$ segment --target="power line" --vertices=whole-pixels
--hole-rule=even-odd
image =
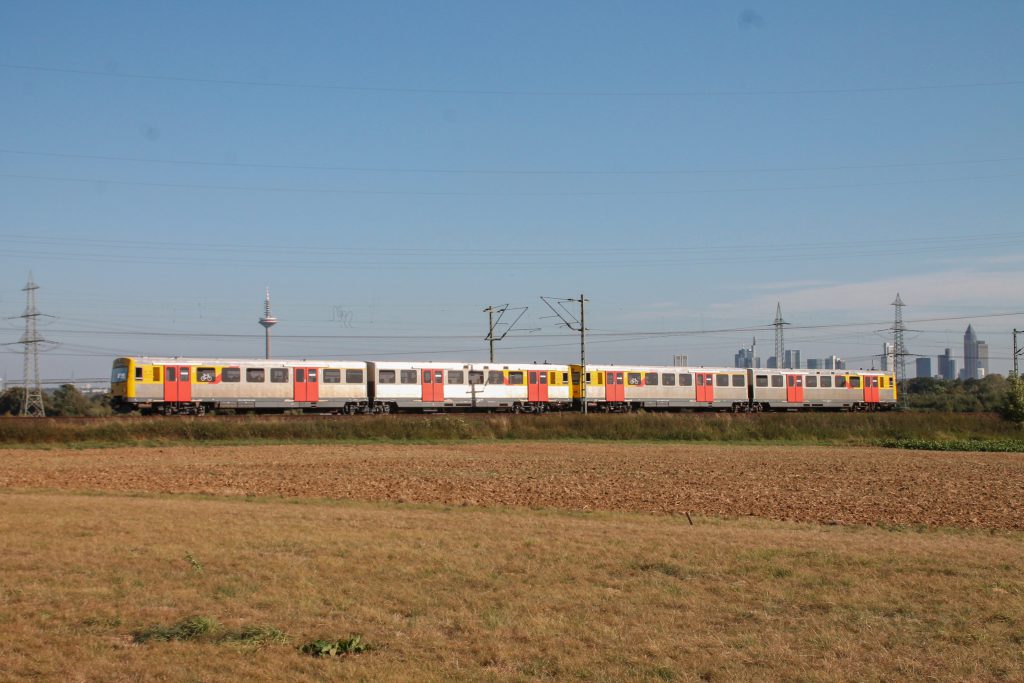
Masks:
[[[979,81],[897,86],[878,86],[814,89],[808,88],[744,90],[701,90],[625,91],[607,90],[503,89],[421,88],[390,86],[368,86],[306,82],[211,78],[53,67],[10,63],[0,63],[0,68],[16,70],[122,79],[268,88],[303,89],[375,93],[490,96],[587,97],[698,97],[721,96],[767,96],[856,94],[927,91],[1024,86],[1024,80]]]
[[[173,189],[252,192],[318,194],[356,196],[412,196],[435,197],[570,197],[583,196],[604,197],[627,196],[678,196],[696,194],[717,194],[847,189],[993,180],[1023,177],[1024,173],[1016,173],[960,177],[811,185],[797,185],[765,187],[707,188],[696,189],[633,191],[523,191],[519,192],[491,191],[370,190],[364,189],[231,185],[114,180],[103,178],[91,178],[3,173],[0,177],[12,179],[68,183]]]
[[[90,154],[62,153],[0,148],[0,153],[28,156],[168,165],[289,170],[334,171],[380,173],[476,175],[537,175],[546,176],[559,175],[574,176],[581,175],[618,176],[629,175],[654,176],[704,174],[723,174],[892,169],[899,168],[934,167],[1023,161],[1024,157],[1007,157],[979,159],[936,161],[921,161],[863,164],[778,167],[710,168],[647,170],[643,169],[625,170],[602,169],[594,170],[564,169],[506,169],[462,168],[397,167],[298,164],[277,162],[267,163],[226,161],[171,159]]]

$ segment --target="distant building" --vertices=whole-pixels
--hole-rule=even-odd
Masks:
[[[918,357],[916,360],[916,377],[923,378],[931,377],[931,357]]]
[[[979,379],[988,373],[988,344],[982,340],[978,340],[971,324],[964,333],[964,367],[960,374],[963,379]]]
[[[937,356],[938,364],[938,375],[945,380],[953,380],[957,378],[956,365],[956,361],[952,356],[950,348],[946,348],[944,354]]]
[[[678,354],[673,356],[673,365],[677,367],[684,367],[688,365],[688,356],[684,354]]]
[[[734,357],[734,367],[741,368],[761,368],[761,361],[760,357],[753,356],[751,349],[747,348],[743,348],[738,350]]]
[[[807,369],[821,369],[824,367],[822,359],[807,359],[806,365]]]
[[[790,369],[799,369],[801,366],[801,355],[799,350],[784,350],[784,358],[783,367]]]
[[[766,363],[766,368],[773,369],[778,368],[777,360],[775,356],[770,356]]]
[[[883,350],[881,358],[881,371],[893,372],[895,368],[895,347],[893,343],[887,342],[883,344]]]
[[[846,369],[846,362],[837,356],[833,355],[823,359],[824,369],[828,369],[839,370]]]

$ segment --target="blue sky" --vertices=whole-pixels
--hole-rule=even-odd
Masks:
[[[1024,309],[1024,232],[1019,221],[1024,205],[1024,4],[1007,2],[787,3],[589,2],[447,3],[9,2],[0,11],[0,312],[21,315],[28,272],[39,282],[39,309],[54,315],[42,332],[59,343],[43,356],[44,377],[104,377],[118,354],[247,356],[262,354],[260,316],[264,286],[273,293],[277,355],[301,357],[484,359],[487,305],[529,306],[520,326],[498,345],[499,359],[572,361],[578,341],[555,325],[538,296],[587,296],[592,362],[670,363],[673,353],[687,353],[693,364],[725,364],[754,335],[764,357],[774,341],[767,327],[781,301],[790,347],[810,358],[837,353],[858,368],[877,363],[897,290],[906,302],[908,351],[934,356],[947,347],[962,355],[962,332],[969,322],[990,345],[993,372],[1009,368],[1011,329],[1024,327]],[[0,376],[21,377],[19,347],[3,347]],[[0,325],[0,343],[18,341],[20,320]]]

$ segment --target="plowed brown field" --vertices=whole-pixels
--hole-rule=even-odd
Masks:
[[[1024,456],[1017,454],[940,453],[861,448],[528,442],[490,444],[422,445],[317,445],[133,448],[43,451],[13,450],[0,452],[0,488],[122,491],[336,499],[666,513],[689,512],[707,516],[747,516],[823,523],[916,525],[1024,529]]]

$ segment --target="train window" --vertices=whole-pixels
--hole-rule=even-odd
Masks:
[[[240,368],[236,367],[226,367],[222,369],[222,377],[221,375],[222,382],[235,383],[239,382],[241,374],[240,372]]]
[[[510,371],[508,375],[510,385],[520,385],[524,384],[524,373],[521,371]]]
[[[745,376],[741,374],[735,374],[731,376],[731,382],[732,386],[737,387],[742,387],[746,385],[745,380]]]
[[[715,382],[717,386],[728,386],[729,382],[729,376],[724,374],[717,374]]]
[[[846,385],[846,380],[845,376],[835,376],[835,387],[840,388],[844,388]]]
[[[468,379],[470,384],[484,384],[484,375],[483,371],[477,370],[470,370],[468,373]]]
[[[704,386],[704,383],[705,377],[703,373],[698,373],[697,376],[697,386]]]
[[[817,376],[807,376],[805,379],[805,386],[809,388],[817,388]]]
[[[179,374],[179,381],[185,382],[189,380],[189,375],[190,369],[187,367],[181,367]]]
[[[572,382],[575,386],[580,384],[580,373],[576,372],[572,372]]]
[[[168,382],[172,382],[176,381],[176,371],[174,367],[170,367],[166,369],[166,377]]]
[[[665,386],[675,386],[676,382],[676,378],[675,374],[671,373],[662,373],[662,384]]]
[[[504,377],[502,371],[490,370],[492,371],[488,371],[488,375],[487,384],[504,384]]]
[[[115,366],[112,371],[111,378],[112,383],[126,382],[128,377],[128,370],[124,367]],[[137,372],[136,379],[139,379]]]
[[[346,383],[353,384],[358,384],[363,382],[363,373],[362,369],[347,369],[345,373],[345,379]]]
[[[215,368],[209,367],[200,367],[196,369],[196,381],[203,383],[214,383],[216,380],[216,372]]]
[[[688,373],[683,373],[679,375],[679,386],[691,386],[693,382],[693,378],[692,374]]]
[[[540,384],[543,385],[548,384],[548,373],[544,372],[540,372],[539,375]]]
[[[288,368],[271,368],[270,373],[270,381],[273,383],[284,383],[288,382],[289,376]]]
[[[851,376],[849,379],[849,386],[852,388],[861,388],[861,378],[858,376]]]
[[[265,382],[265,370],[261,368],[246,368],[246,382]]]
[[[820,386],[823,388],[832,388],[832,378],[829,376],[822,376],[820,379]]]
[[[638,386],[641,384],[641,373],[627,373],[627,380],[629,385]]]
[[[157,382],[161,382],[161,367],[152,367],[152,381]]]
[[[784,386],[784,380],[782,375],[771,375],[771,386],[778,388]]]
[[[378,382],[392,384],[396,382],[396,373],[394,369],[386,370],[381,369],[378,373]]]
[[[448,378],[448,384],[464,384],[464,372],[460,370],[450,370],[447,372]]]
[[[588,385],[593,383],[592,380],[592,373],[588,372],[585,376],[585,380]]]
[[[323,369],[322,378],[323,383],[341,383],[341,371],[338,369]]]
[[[651,372],[647,372],[645,378],[645,384],[649,386],[657,386],[659,383],[659,377],[657,373]]]
[[[768,387],[769,383],[768,376],[766,375],[755,375],[755,386],[760,387]]]
[[[400,370],[400,382],[403,384],[416,384],[418,380],[416,371],[414,370],[402,369],[404,370]]]
[[[135,379],[138,380],[142,380],[143,378],[143,370],[140,366],[135,369]],[[126,381],[124,380],[119,380],[122,381]]]

